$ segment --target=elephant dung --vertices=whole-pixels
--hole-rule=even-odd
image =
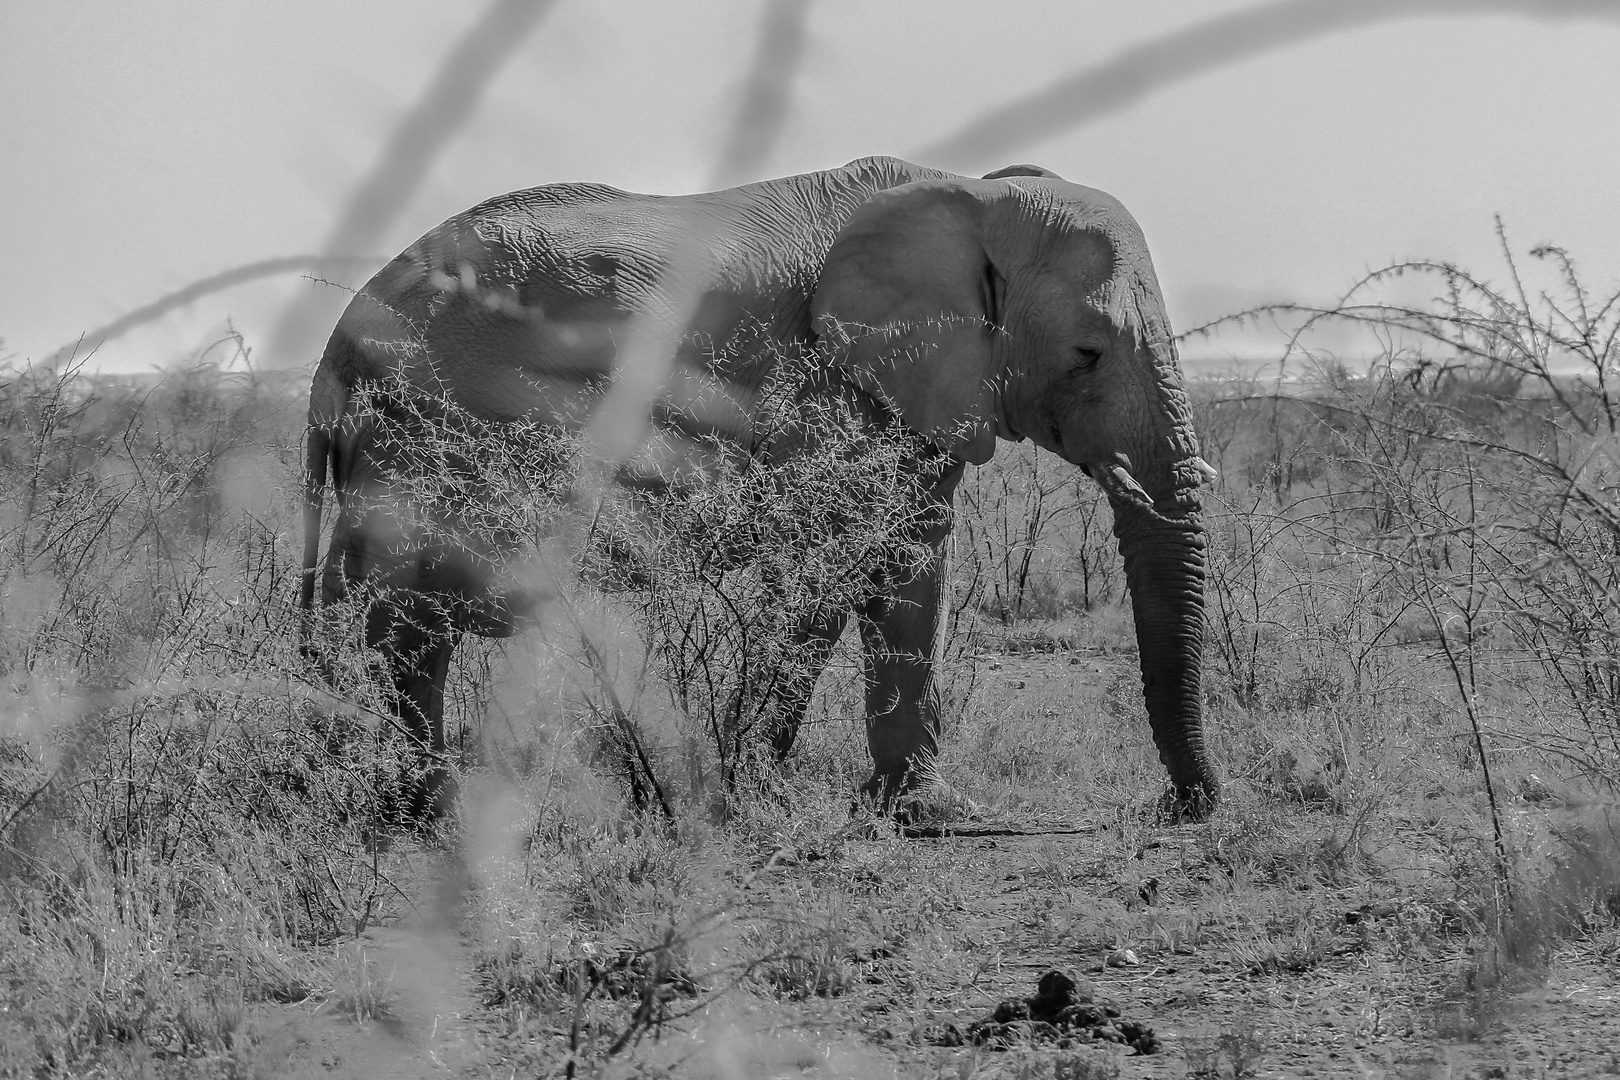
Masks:
[[[965,1030],[952,1023],[940,1024],[926,1032],[927,1041],[944,1046],[976,1045],[993,1051],[1032,1046],[1056,1049],[1072,1049],[1083,1045],[1104,1044],[1123,1045],[1137,1055],[1155,1054],[1161,1047],[1154,1030],[1145,1023],[1123,1019],[1121,1009],[1112,1001],[1096,999],[1092,985],[1060,970],[1048,970],[1039,978],[1034,996],[1006,999],[999,1003],[990,1017],[969,1025]]]

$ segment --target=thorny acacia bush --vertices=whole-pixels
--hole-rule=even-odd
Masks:
[[[1310,358],[1314,379],[1214,397],[1201,407],[1206,453],[1234,466],[1218,491],[1212,620],[1218,663],[1234,693],[1246,698],[1306,695],[1375,683],[1378,652],[1415,643],[1432,649],[1465,701],[1488,712],[1493,732],[1511,746],[1530,741],[1611,785],[1620,783],[1620,683],[1612,660],[1620,648],[1620,402],[1614,376],[1620,364],[1620,295],[1593,297],[1561,249],[1536,249],[1556,269],[1560,291],[1531,298],[1510,258],[1511,287],[1505,292],[1444,264],[1405,264],[1372,274],[1334,308],[1311,312],[1305,329],[1326,318],[1371,323],[1398,342],[1363,374],[1327,359]],[[1433,274],[1443,294],[1432,309],[1378,304],[1364,294],[1402,274]],[[1306,640],[1306,663],[1277,655],[1278,629]],[[1320,685],[1287,687],[1270,664]],[[1246,430],[1247,447],[1231,443],[1238,430]]]
[[[824,356],[781,356],[757,390],[753,430],[746,442],[718,434],[698,436],[668,484],[626,488],[595,463],[589,433],[530,421],[484,423],[447,398],[422,396],[397,381],[368,392],[354,411],[392,455],[395,479],[379,496],[408,520],[403,528],[446,554],[498,577],[500,586],[541,598],[540,639],[575,674],[574,688],[607,759],[624,777],[636,805],[654,804],[672,819],[671,785],[678,773],[691,799],[725,798],[753,768],[785,703],[806,700],[824,653],[802,643],[803,631],[850,611],[880,583],[907,581],[933,556],[918,537],[944,512],[927,494],[945,459],[894,421],[873,421],[842,389],[819,378]],[[650,436],[655,445],[695,426],[690,417],[665,415]],[[598,618],[604,589],[622,618],[613,627]],[[693,396],[703,401],[733,392],[716,379]]]
[[[1236,711],[1328,711],[1342,733],[1363,710],[1419,717],[1477,768],[1495,869],[1476,921],[1522,959],[1608,904],[1620,882],[1612,836],[1570,836],[1550,845],[1514,832],[1507,805],[1557,801],[1539,772],[1614,791],[1620,783],[1620,576],[1620,407],[1614,375],[1620,366],[1620,294],[1594,295],[1563,250],[1542,247],[1532,253],[1554,279],[1547,291],[1531,293],[1509,253],[1505,289],[1446,264],[1408,263],[1370,274],[1330,309],[1267,309],[1305,316],[1287,357],[1295,376],[1266,387],[1240,377],[1196,387],[1203,450],[1223,475],[1209,501],[1212,692]],[[1385,347],[1363,372],[1307,349],[1311,329],[1329,320],[1368,326]],[[1379,302],[1379,288],[1409,275],[1432,279],[1439,297],[1427,306]],[[1346,767],[1345,747],[1329,747],[1328,772],[1285,779],[1293,789],[1336,801],[1332,769]],[[1256,764],[1256,780],[1285,766],[1273,756]]]

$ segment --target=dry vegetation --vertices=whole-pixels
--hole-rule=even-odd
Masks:
[[[1444,1074],[1502,1060],[1531,1074],[1615,1068],[1616,1016],[1539,1003],[1538,987],[1614,990],[1620,934],[1620,846],[1611,810],[1620,767],[1618,298],[1590,294],[1561,252],[1549,251],[1550,296],[1429,266],[1441,301],[1419,310],[1376,304],[1377,274],[1325,317],[1376,323],[1389,346],[1375,365],[1353,370],[1297,347],[1289,383],[1215,379],[1197,385],[1204,450],[1223,476],[1211,494],[1209,724],[1228,790],[1209,824],[1166,828],[1151,811],[1159,786],[1106,506],[1078,471],[1013,447],[972,477],[960,500],[943,774],[983,812],[947,805],[910,837],[850,802],[866,772],[857,660],[842,644],[786,768],[760,764],[764,716],[794,675],[785,636],[814,597],[849,588],[905,530],[904,436],[860,429],[829,407],[819,440],[719,477],[692,499],[643,506],[616,531],[615,592],[584,587],[571,569],[604,531],[558,526],[553,492],[524,467],[541,432],[482,433],[435,456],[421,504],[448,499],[468,533],[525,551],[559,596],[542,631],[505,644],[466,641],[451,681],[464,781],[458,816],[432,837],[389,827],[415,757],[392,730],[350,617],[334,613],[321,674],[298,654],[295,600],[303,383],[203,365],[138,385],[14,367],[0,381],[5,703],[0,755],[0,1075],[606,1075],[1234,1076],[1255,1072]],[[1118,1047],[949,1047],[941,1032],[1031,991],[1043,966],[1074,967],[1161,1037],[1163,1053],[1124,1059]],[[471,491],[500,514],[472,528],[465,513]]]

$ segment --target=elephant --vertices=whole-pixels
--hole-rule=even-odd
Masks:
[[[821,380],[875,419],[896,421],[925,445],[928,497],[945,509],[927,529],[928,566],[902,580],[874,581],[871,597],[804,630],[824,658],[853,613],[861,625],[872,776],[863,790],[887,803],[934,781],[942,711],[934,671],[950,503],[967,466],[988,462],[999,440],[1031,441],[1076,465],[1101,486],[1111,506],[1134,616],[1146,712],[1169,783],[1164,805],[1180,819],[1198,820],[1214,810],[1220,787],[1204,741],[1201,686],[1206,542],[1199,489],[1213,472],[1200,457],[1171,329],[1141,227],[1114,197],[1025,164],[970,178],[884,156],[838,167],[691,196],[644,196],[593,183],[560,183],[497,196],[437,226],[377,273],[350,304],[328,341],[314,376],[309,411],[302,609],[336,599],[366,580],[389,588],[366,616],[366,641],[387,659],[397,715],[424,749],[443,752],[443,690],[458,634],[508,635],[533,622],[538,598],[499,590],[489,573],[379,524],[361,493],[386,479],[393,456],[353,415],[357,394],[390,378],[449,396],[466,411],[494,423],[534,417],[579,429],[615,372],[623,337],[650,311],[680,322],[663,392],[714,365],[714,342],[739,340],[768,366],[772,346],[822,348]],[[676,436],[650,468],[631,451],[615,475],[622,484],[664,484],[701,440]],[[672,301],[669,280],[696,246],[702,271],[686,307]],[[318,565],[322,507],[329,480],[336,493],[337,515],[323,567]],[[748,379],[740,379],[728,439],[748,440]],[[785,705],[776,748],[786,753],[808,700]]]

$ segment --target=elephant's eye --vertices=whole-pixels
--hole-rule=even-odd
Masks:
[[[1075,350],[1078,361],[1078,369],[1083,370],[1088,370],[1095,367],[1102,358],[1103,352],[1101,348],[1090,346],[1077,346]]]

